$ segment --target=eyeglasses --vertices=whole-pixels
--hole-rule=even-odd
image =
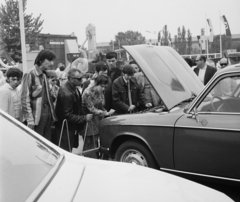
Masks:
[[[78,78],[74,77],[70,77],[79,81],[83,80],[82,79],[82,77]]]
[[[228,64],[220,64],[220,66],[226,66]]]

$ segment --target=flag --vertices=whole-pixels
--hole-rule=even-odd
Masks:
[[[210,32],[209,30],[209,42],[213,42],[213,29],[211,19],[207,19],[208,24]]]
[[[199,40],[200,46],[201,44],[201,49],[203,50],[207,49],[205,47],[205,36],[201,35]]]
[[[223,21],[225,28],[226,32],[226,36],[230,36],[229,37],[231,36],[230,28],[227,20],[224,14],[221,18],[222,22]]]

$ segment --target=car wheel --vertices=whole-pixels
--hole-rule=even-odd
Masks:
[[[127,141],[120,145],[120,146],[117,150],[115,156],[115,160],[118,161],[123,162],[130,163],[147,167],[153,168],[157,168],[157,165],[154,158],[151,153],[144,145],[139,142],[133,141]]]

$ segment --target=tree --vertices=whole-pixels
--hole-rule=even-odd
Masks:
[[[114,49],[118,49],[122,47],[120,46],[127,45],[132,45],[141,44],[145,44],[145,37],[142,36],[142,34],[136,31],[136,32],[129,30],[130,31],[123,32],[119,32],[115,37],[114,45]]]
[[[181,32],[181,28],[179,26],[178,31],[177,39],[178,47],[178,53],[181,54],[183,53],[181,53],[182,47],[182,39],[181,34],[182,36]]]
[[[169,46],[169,33],[167,29],[167,25],[165,25],[163,29],[163,35],[161,43],[163,46]]]
[[[220,53],[220,37],[221,36],[217,35],[215,36],[214,37],[213,42],[210,44],[209,53]],[[222,50],[224,51],[228,49],[231,49],[232,47],[232,41],[231,37],[225,36],[227,35],[222,35],[221,37],[222,43]]]
[[[236,42],[232,42],[232,48],[237,50],[237,52],[240,52],[240,41],[234,41]]]
[[[184,54],[182,55],[186,54],[187,45],[186,36],[186,31],[184,26],[182,27],[181,38],[181,51],[180,49],[181,54]]]
[[[21,43],[20,32],[19,9],[19,2],[16,0],[5,0],[5,5],[1,4],[0,11],[0,22],[1,30],[0,34],[3,42],[4,42],[5,48],[10,54],[13,59],[17,62],[17,61],[21,60]],[[38,36],[42,29],[42,27],[43,21],[39,19],[41,18],[41,14],[36,18],[34,18],[31,13],[30,15],[25,13],[26,10],[27,0],[23,0],[24,23],[25,27],[26,43],[29,44],[31,50],[38,48],[39,40]]]
[[[161,31],[159,31],[158,34],[158,43],[162,44],[161,43]]]
[[[192,35],[189,29],[188,28],[187,35],[187,54],[191,54],[192,52]]]
[[[179,48],[178,37],[176,34],[174,37],[174,47],[177,52],[179,52]]]

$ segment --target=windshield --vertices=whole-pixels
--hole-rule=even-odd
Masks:
[[[57,164],[61,156],[48,148],[42,143],[35,138],[31,134],[27,132],[10,119],[9,119],[0,113],[0,171],[0,186],[1,188],[0,201],[25,201],[48,174],[52,171]],[[35,194],[38,195],[39,193]]]

